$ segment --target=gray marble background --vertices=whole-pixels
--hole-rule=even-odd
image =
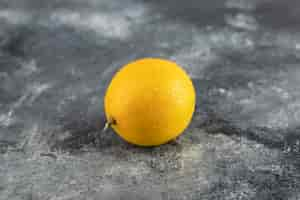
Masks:
[[[248,199],[259,200],[296,200],[300,198],[300,0],[191,0],[187,1],[129,0],[54,0],[50,1],[32,0],[0,0],[0,200],[84,200],[147,199],[160,200],[209,199],[244,200]],[[117,69],[128,62],[141,57],[160,57],[173,60],[184,67],[192,77],[197,91],[197,109],[189,129],[175,142],[155,148],[138,148],[126,143],[111,131],[97,136],[103,126],[103,95],[109,81]]]

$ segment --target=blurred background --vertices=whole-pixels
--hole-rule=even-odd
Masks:
[[[35,199],[53,200],[90,199],[132,199],[174,200],[191,199],[264,199],[279,199],[296,200],[300,198],[300,2],[296,0],[283,1],[279,0],[191,0],[187,1],[129,0],[54,0],[50,1],[28,0],[0,0],[0,200]],[[143,57],[158,57],[173,60],[183,67],[193,79],[197,92],[197,108],[191,125],[176,142],[153,148],[140,148],[127,144],[111,131],[101,134],[104,123],[103,105],[103,94],[114,73],[125,63]]]

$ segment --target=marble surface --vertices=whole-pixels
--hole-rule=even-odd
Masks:
[[[213,0],[165,1],[151,0],[147,1],[129,0],[63,0],[44,1],[32,0],[0,0],[0,200],[9,200],[64,200],[79,199],[100,200],[130,199],[177,200],[189,199],[264,200],[273,199],[296,200],[300,198],[300,2],[296,0]],[[177,141],[157,148],[138,148],[124,142],[111,131],[100,135],[104,123],[103,112],[103,94],[113,74],[123,65],[130,61],[142,57],[158,57],[170,59],[183,66],[192,77],[197,91],[197,108],[191,125]]]

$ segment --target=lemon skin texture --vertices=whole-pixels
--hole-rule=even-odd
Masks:
[[[104,106],[106,117],[108,121],[113,121],[112,127],[118,135],[128,142],[140,146],[155,146],[163,144],[179,136],[189,124],[192,118],[195,107],[196,98],[195,91],[192,81],[184,70],[174,62],[156,58],[144,58],[132,62],[122,67],[115,75],[108,86],[104,99]]]

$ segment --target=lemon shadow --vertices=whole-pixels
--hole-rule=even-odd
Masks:
[[[130,153],[121,153],[125,151],[128,152],[132,152],[140,154],[146,154],[150,155],[154,153],[155,155],[158,151],[162,155],[168,152],[175,151],[177,152],[182,150],[182,144],[176,140],[173,140],[165,144],[159,146],[143,147],[131,144],[125,141],[114,132],[111,128],[104,132],[103,133],[103,128],[106,120],[104,115],[96,115],[88,117],[89,116],[82,117],[78,116],[72,118],[71,116],[61,119],[62,123],[58,129],[54,131],[48,138],[48,144],[52,152],[63,152],[75,155],[85,153],[90,150],[105,154],[109,152],[113,156],[127,155],[122,159],[126,159],[126,156],[130,156]]]

